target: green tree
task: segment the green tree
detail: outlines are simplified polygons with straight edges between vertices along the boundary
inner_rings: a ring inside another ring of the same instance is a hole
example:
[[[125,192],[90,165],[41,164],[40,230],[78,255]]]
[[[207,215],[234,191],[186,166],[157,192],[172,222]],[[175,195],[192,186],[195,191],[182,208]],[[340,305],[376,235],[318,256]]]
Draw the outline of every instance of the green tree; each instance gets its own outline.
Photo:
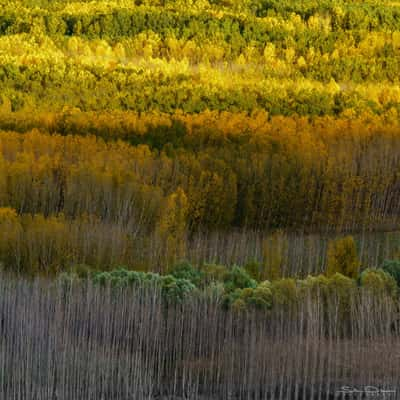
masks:
[[[397,286],[396,281],[393,276],[386,272],[382,269],[372,269],[368,268],[362,272],[360,276],[360,280],[361,286],[366,288],[375,294],[380,294],[385,293],[391,296],[395,296],[397,292]]]
[[[396,282],[398,287],[400,287],[400,260],[385,260],[382,266],[382,270],[390,275],[394,278]]]
[[[189,281],[197,287],[199,287],[203,279],[204,273],[200,270],[194,267],[190,263],[186,261],[182,261],[174,265],[168,273],[178,279],[185,279]]]
[[[254,279],[253,280],[246,270],[242,268],[237,266],[233,266],[226,274],[224,278],[224,284],[226,292],[231,292],[237,289],[254,288],[258,285]]]

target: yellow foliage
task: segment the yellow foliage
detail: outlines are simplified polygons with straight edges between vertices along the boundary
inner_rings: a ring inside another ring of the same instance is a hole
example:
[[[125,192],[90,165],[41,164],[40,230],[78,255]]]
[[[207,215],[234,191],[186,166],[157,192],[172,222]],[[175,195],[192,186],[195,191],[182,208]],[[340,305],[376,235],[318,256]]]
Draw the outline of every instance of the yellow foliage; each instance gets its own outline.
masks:
[[[185,239],[187,224],[188,200],[184,191],[179,186],[176,191],[167,197],[160,217],[157,226],[157,232],[163,242],[165,251],[163,259],[164,263],[168,266],[172,265],[175,261],[183,258],[185,254]]]
[[[358,258],[356,245],[353,236],[347,236],[343,238],[330,241],[328,245],[327,258],[327,269],[326,273],[329,278],[337,273],[353,279],[357,278],[359,272],[360,262]]]
[[[300,56],[297,60],[297,64],[299,67],[300,68],[304,68],[308,65],[307,64],[303,56]]]
[[[0,224],[11,224],[17,221],[17,213],[15,209],[8,207],[0,207]],[[5,233],[4,230],[3,233]]]

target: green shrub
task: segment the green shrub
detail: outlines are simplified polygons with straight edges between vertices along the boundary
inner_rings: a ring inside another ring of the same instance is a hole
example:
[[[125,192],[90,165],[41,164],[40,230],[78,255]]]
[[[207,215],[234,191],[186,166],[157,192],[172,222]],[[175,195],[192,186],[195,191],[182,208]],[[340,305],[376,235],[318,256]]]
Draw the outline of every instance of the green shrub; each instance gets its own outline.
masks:
[[[226,292],[231,292],[237,289],[254,288],[257,286],[257,282],[249,275],[247,271],[242,268],[237,266],[233,266],[224,276],[224,286]]]
[[[382,270],[392,276],[396,282],[397,286],[400,287],[400,260],[385,260],[382,266]]]
[[[361,274],[360,278],[360,282],[362,287],[366,288],[376,294],[385,293],[391,296],[395,296],[397,292],[397,285],[396,281],[393,276],[386,272],[382,269],[365,269]]]
[[[253,291],[252,292],[251,295],[247,297],[247,303],[252,306],[258,309],[265,310],[272,308],[273,299],[272,296],[272,289],[266,286],[259,285],[258,287],[254,289],[249,289]]]
[[[126,278],[128,282],[130,285],[135,284],[139,284],[143,286],[157,284],[159,281],[161,277],[159,274],[155,273],[148,272],[148,273],[137,271],[129,271]]]
[[[236,289],[233,291],[226,293],[223,299],[223,304],[227,307],[231,307],[236,310],[253,309],[264,310],[268,310],[272,308],[272,293],[271,289],[267,286],[262,284],[254,288],[250,288]]]
[[[110,282],[111,276],[109,272],[108,272],[102,271],[104,272],[98,272],[93,275],[92,280],[95,285],[99,285],[104,286],[109,282]]]
[[[130,271],[123,268],[119,268],[111,271],[104,271],[96,272],[92,273],[92,283],[104,286],[108,284],[114,287],[142,286],[150,284],[158,284],[161,277],[159,274],[151,273],[147,273],[139,271]]]
[[[161,277],[160,281],[163,298],[169,303],[179,303],[183,301],[187,296],[196,290],[196,287],[193,283],[186,279],[179,279],[171,275],[166,275]]]
[[[189,262],[184,261],[177,264],[170,270],[170,274],[176,278],[181,279],[185,279],[193,283],[196,287],[200,286],[203,279],[204,273],[198,269],[194,268]]]
[[[294,304],[297,300],[297,288],[296,281],[291,278],[284,278],[282,279],[276,280],[271,283],[271,288],[273,299],[274,304],[281,305],[287,305]]]
[[[335,273],[334,275],[330,277],[327,281],[328,285],[328,290],[336,292],[347,293],[353,289],[356,288],[356,280],[344,275],[340,273]]]
[[[196,287],[192,282],[187,279],[179,278],[169,274],[164,276],[154,273],[149,273],[134,271],[129,271],[123,268],[121,268],[107,272],[97,272],[93,274],[92,279],[93,283],[101,286],[109,285],[112,287],[131,287],[138,286],[142,287],[149,286],[160,287],[163,299],[169,303],[179,303],[188,295],[194,291]]]
[[[242,291],[241,289],[237,289],[230,292],[225,292],[224,296],[223,297],[223,305],[227,308],[233,306],[238,309],[242,309],[245,308],[245,304],[243,300],[242,298],[241,300]],[[236,302],[240,301],[240,303]]]
[[[255,260],[251,260],[244,265],[244,268],[249,275],[254,279],[257,281],[260,281],[261,279],[261,266],[259,262]]]

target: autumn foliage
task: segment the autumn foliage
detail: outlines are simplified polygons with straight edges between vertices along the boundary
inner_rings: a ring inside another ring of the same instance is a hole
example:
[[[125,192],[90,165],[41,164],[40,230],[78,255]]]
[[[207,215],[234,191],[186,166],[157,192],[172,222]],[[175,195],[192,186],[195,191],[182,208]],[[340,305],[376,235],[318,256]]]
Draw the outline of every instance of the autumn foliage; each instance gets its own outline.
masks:
[[[317,399],[338,397],[337,389],[346,385],[395,389],[399,383],[400,291],[400,2],[383,0],[0,0],[0,366],[0,399],[26,400],[225,399]]]

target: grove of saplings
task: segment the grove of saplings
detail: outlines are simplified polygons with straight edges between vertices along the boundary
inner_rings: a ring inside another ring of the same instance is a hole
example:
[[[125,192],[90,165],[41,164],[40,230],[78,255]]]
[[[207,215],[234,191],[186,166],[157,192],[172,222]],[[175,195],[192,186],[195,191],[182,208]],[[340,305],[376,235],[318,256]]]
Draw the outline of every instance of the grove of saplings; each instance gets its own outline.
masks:
[[[20,400],[243,399],[249,400],[328,399],[336,397],[343,386],[400,391],[400,103],[400,3],[389,0],[184,0],[0,0],[0,399]]]

